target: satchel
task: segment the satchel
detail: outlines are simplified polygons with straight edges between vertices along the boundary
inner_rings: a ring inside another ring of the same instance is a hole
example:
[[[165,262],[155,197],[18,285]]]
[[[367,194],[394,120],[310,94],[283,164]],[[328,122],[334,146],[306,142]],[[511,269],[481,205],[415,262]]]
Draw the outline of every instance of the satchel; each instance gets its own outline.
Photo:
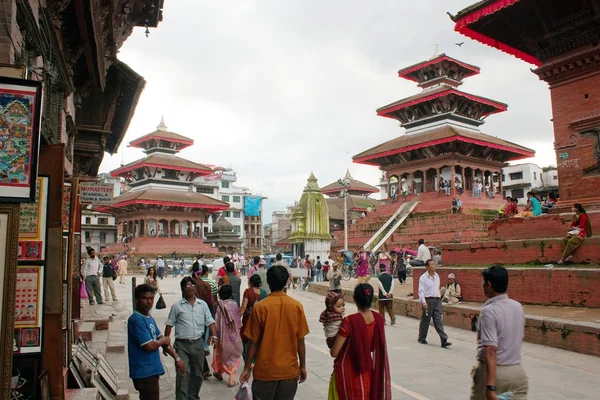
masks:
[[[165,309],[166,308],[166,304],[164,299],[162,295],[161,294],[157,302],[156,307],[157,310]]]

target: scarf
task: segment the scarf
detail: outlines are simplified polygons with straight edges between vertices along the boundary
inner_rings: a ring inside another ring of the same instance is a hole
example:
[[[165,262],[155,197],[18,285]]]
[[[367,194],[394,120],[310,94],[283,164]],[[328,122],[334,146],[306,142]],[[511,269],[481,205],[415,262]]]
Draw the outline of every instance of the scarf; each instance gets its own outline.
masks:
[[[367,343],[364,339],[367,335],[367,330],[365,320],[359,312],[348,317],[352,334],[347,345],[350,352],[354,368],[359,374],[370,370],[371,376],[371,386],[370,399],[391,400],[391,382],[384,327],[384,321],[380,314],[373,312],[375,326],[372,343]]]
[[[343,319],[343,315],[338,313],[334,311],[335,302],[344,297],[340,294],[335,292],[329,292],[326,297],[325,302],[326,308],[320,315],[319,322],[324,323],[329,322],[340,321]]]
[[[232,299],[226,300],[218,300],[215,316],[218,344],[221,348],[221,355],[223,362],[227,365],[234,365],[241,356],[242,352],[242,341],[240,336],[241,320],[237,303]]]

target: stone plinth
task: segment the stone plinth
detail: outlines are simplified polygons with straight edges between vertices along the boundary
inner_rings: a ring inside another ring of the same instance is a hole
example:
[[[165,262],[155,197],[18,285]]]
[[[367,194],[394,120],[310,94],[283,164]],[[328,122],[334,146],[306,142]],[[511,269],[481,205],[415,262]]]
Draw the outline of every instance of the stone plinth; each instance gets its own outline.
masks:
[[[508,293],[510,297],[524,304],[533,304],[549,306],[565,306],[600,307],[600,269],[528,268],[509,268],[509,288]],[[467,302],[485,302],[486,300],[481,288],[482,282],[481,272],[484,268],[453,268],[439,267],[437,271],[443,286],[447,281],[448,273],[455,273],[457,282],[461,285],[463,298]],[[413,273],[413,292],[418,294],[418,279],[425,272],[425,268],[414,268]],[[494,262],[490,261],[490,265]]]

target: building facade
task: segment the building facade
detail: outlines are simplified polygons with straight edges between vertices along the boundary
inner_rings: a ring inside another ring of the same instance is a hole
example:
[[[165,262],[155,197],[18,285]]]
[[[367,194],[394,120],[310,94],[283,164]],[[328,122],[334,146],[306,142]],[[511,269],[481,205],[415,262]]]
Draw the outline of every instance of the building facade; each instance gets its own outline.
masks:
[[[558,189],[558,173],[556,168],[551,168],[541,169],[538,165],[531,163],[524,163],[505,167],[502,172],[502,184],[504,197],[508,196],[519,199],[519,204],[524,205],[527,201],[526,193],[535,189],[541,190],[544,189],[549,190]]]
[[[105,252],[108,246],[117,243],[117,228],[116,217],[113,215],[91,210],[86,208],[82,210],[81,223],[81,255],[85,253],[89,247],[95,249],[99,254]]]

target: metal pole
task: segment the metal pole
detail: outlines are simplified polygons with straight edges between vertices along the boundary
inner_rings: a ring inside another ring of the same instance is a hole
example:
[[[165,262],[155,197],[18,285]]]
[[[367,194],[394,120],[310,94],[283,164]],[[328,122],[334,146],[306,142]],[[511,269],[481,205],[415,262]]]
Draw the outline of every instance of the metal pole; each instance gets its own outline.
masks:
[[[348,217],[347,212],[347,191],[344,189],[343,193],[344,197],[344,250],[348,252],[348,233],[347,222]]]

